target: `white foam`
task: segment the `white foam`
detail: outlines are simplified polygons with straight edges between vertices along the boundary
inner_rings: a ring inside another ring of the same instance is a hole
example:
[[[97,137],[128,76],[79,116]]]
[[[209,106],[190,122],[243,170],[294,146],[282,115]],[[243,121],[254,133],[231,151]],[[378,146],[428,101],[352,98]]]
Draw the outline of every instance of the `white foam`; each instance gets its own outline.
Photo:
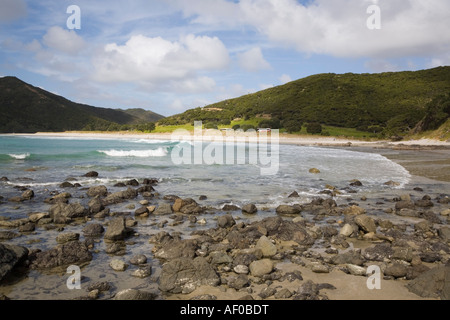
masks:
[[[136,157],[140,158],[157,157],[163,157],[167,155],[169,151],[165,148],[159,147],[161,148],[159,148],[155,150],[131,150],[127,151],[123,150],[99,150],[98,152],[106,154],[107,156],[114,157]]]
[[[23,160],[29,157],[30,155],[30,153],[26,153],[22,154],[9,154],[7,155],[15,159],[19,160]]]

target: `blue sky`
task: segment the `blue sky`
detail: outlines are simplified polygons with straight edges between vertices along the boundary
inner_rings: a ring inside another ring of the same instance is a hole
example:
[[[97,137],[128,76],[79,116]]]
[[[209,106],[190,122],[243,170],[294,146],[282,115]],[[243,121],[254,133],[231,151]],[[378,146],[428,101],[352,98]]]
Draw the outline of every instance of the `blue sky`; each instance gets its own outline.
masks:
[[[234,0],[131,0],[127,1],[47,0],[0,0],[0,76],[16,76],[24,81],[75,101],[100,107],[119,108],[143,108],[168,116],[196,107],[239,96],[318,73],[371,73],[426,69],[450,64],[450,1],[446,0]],[[81,29],[68,29],[67,21],[71,16],[66,9],[71,5],[79,6]],[[379,13],[368,9],[374,6],[379,9]]]

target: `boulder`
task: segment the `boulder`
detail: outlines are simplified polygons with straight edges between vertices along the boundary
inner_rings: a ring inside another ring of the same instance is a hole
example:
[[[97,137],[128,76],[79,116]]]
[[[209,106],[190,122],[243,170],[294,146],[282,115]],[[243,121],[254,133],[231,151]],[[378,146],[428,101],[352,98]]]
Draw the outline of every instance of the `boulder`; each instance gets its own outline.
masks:
[[[202,285],[211,286],[216,286],[220,284],[220,279],[212,266],[202,257],[198,257],[194,259],[186,258],[180,258],[169,261],[163,265],[160,277],[159,287],[161,291],[173,293],[175,294],[180,293],[187,294],[193,292],[197,287]]]
[[[81,236],[77,233],[69,232],[65,233],[63,233],[59,234],[56,238],[56,242],[61,244],[66,243],[71,241],[75,241],[79,240],[79,236]]]
[[[147,207],[146,206],[142,206],[144,207],[141,207],[135,210],[135,216],[144,216],[148,215],[149,211]]]
[[[345,224],[341,229],[339,233],[341,235],[347,237],[351,236],[354,232],[353,226],[349,224]]]
[[[449,242],[450,240],[450,227],[443,227],[438,229],[438,233],[439,237],[443,239],[445,241]]]
[[[34,197],[34,193],[33,190],[29,189],[27,190],[26,190],[22,193],[21,198],[25,200],[30,200]]]
[[[83,231],[85,237],[96,237],[101,236],[104,232],[105,231],[103,226],[100,224],[96,223],[92,223],[85,226],[82,231]]]
[[[296,198],[300,197],[297,191],[293,191],[288,197],[289,198]]]
[[[255,247],[256,249],[260,249],[264,257],[270,257],[274,256],[277,252],[277,248],[275,244],[273,244],[271,240],[265,236],[262,236],[257,242]]]
[[[223,212],[224,211],[237,211],[242,209],[238,207],[239,206],[228,204],[227,204],[222,207]]]
[[[113,270],[118,271],[125,271],[127,268],[128,267],[126,263],[123,261],[119,259],[112,259],[109,264],[109,265]]]
[[[99,176],[98,172],[94,171],[91,171],[83,175],[85,177],[97,177]]]
[[[8,275],[10,271],[14,269],[19,263],[28,257],[29,252],[27,248],[19,246],[0,243],[0,281]]]
[[[218,217],[217,221],[218,227],[223,228],[229,228],[236,224],[236,223],[233,217],[229,214],[225,215],[223,215]]]
[[[363,214],[355,217],[354,221],[364,232],[368,233],[372,232],[376,233],[376,227],[377,229],[374,219],[364,214]]]
[[[120,291],[115,295],[114,300],[125,300],[129,301],[140,300],[154,300],[157,298],[157,294],[151,292],[134,289],[127,289]]]
[[[59,223],[64,224],[70,222],[72,219],[87,216],[88,210],[79,203],[75,203],[67,204],[62,202],[58,202],[51,207],[49,211],[50,217],[53,219],[54,223]]]
[[[100,212],[105,209],[101,200],[97,195],[96,197],[90,200],[88,204],[88,206],[90,214],[96,214]]]
[[[116,192],[108,195],[103,199],[102,200],[103,205],[106,206],[108,205],[120,203],[125,201],[126,200],[132,199],[136,198],[138,194],[137,190],[136,190],[131,187],[130,186],[127,190]]]
[[[269,259],[263,259],[261,260],[254,261],[250,264],[249,268],[251,275],[255,277],[261,277],[272,272],[273,270],[273,262]]]
[[[315,168],[311,168],[310,170],[309,168],[309,173],[316,174],[322,173],[321,172],[319,169]]]
[[[343,210],[343,214],[346,215],[358,215],[365,214],[366,212],[366,210],[358,206],[354,205],[349,207],[348,207]]]
[[[198,243],[195,239],[191,239],[181,240],[176,239],[169,241],[164,244],[161,249],[157,250],[154,255],[156,258],[168,260],[173,259],[186,257],[191,259],[195,257],[195,251],[199,248]]]
[[[130,263],[134,265],[139,265],[147,263],[147,257],[144,255],[142,254],[141,254],[133,256],[130,260]]]
[[[98,186],[94,186],[89,188],[87,192],[87,194],[89,197],[93,197],[100,196],[98,197],[106,196],[108,192],[106,186],[102,185]]]
[[[406,276],[408,272],[408,266],[404,265],[406,264],[398,263],[392,263],[394,264],[390,264],[385,268],[384,273],[385,276],[391,276],[395,278],[401,278]]]
[[[443,300],[450,300],[450,265],[448,262],[447,265],[438,266],[424,273],[423,273],[413,280],[409,282],[406,286],[410,292],[412,292],[423,298],[439,298]]]
[[[255,214],[257,211],[257,207],[253,204],[247,204],[242,207],[242,212],[248,214]]]
[[[30,258],[31,262],[30,268],[35,269],[45,269],[71,265],[87,262],[92,260],[92,254],[90,253],[86,244],[79,241],[70,241],[70,242],[60,245],[52,249],[45,251],[36,253]]]
[[[298,206],[282,205],[281,205],[276,208],[276,213],[280,215],[292,215],[299,214],[301,211],[299,207]]]
[[[331,257],[330,262],[331,264],[338,265],[342,264],[349,265],[354,265],[361,266],[363,265],[365,261],[364,259],[359,252],[352,250],[351,250],[344,253],[335,255]]]
[[[173,213],[171,205],[167,203],[160,203],[156,209],[153,213],[153,214],[158,215],[168,215]]]
[[[398,211],[402,209],[415,209],[415,205],[413,201],[409,200],[400,200],[402,201],[398,201],[395,205],[395,209]]]
[[[384,261],[385,258],[389,259],[393,256],[394,251],[389,244],[379,244],[372,247],[368,248],[364,250],[363,255],[364,258],[371,261]]]
[[[104,239],[112,241],[116,241],[125,239],[133,231],[126,227],[126,222],[124,218],[123,217],[119,217],[111,220],[107,228],[106,232],[104,236]]]
[[[396,214],[400,216],[411,217],[419,217],[421,213],[413,209],[406,208],[402,208],[402,209],[396,211]]]

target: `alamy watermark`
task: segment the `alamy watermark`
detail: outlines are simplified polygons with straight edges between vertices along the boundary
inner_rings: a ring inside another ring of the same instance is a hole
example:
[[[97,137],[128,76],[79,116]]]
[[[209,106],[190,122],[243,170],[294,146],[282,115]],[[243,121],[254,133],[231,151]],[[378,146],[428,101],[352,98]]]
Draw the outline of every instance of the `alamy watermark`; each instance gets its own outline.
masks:
[[[67,14],[71,14],[68,18],[66,22],[66,25],[69,30],[77,29],[81,29],[81,10],[79,6],[75,5],[71,5],[67,8],[66,12]]]
[[[70,275],[66,282],[66,285],[69,290],[73,290],[75,289],[80,290],[81,288],[81,272],[80,267],[79,267],[75,265],[72,265],[67,268],[66,272]]]
[[[179,144],[177,148],[173,148],[171,152],[171,157],[173,164],[178,165],[241,165],[248,164],[260,167],[260,174],[265,176],[277,174],[279,169],[279,130],[272,130],[266,129],[242,131],[230,129],[218,130],[203,130],[201,121],[194,122],[194,131],[193,135],[189,131],[182,129],[174,131],[171,136],[172,141],[189,142],[184,144]]]
[[[367,28],[370,30],[380,30],[381,28],[381,9],[379,5],[378,7],[377,1],[374,1],[374,4],[370,5],[366,10],[367,14],[370,14],[366,22]]]
[[[373,289],[380,290],[381,288],[381,270],[379,266],[375,265],[372,265],[367,268],[366,274],[369,275],[369,276],[366,282],[367,288],[370,290],[375,290]]]

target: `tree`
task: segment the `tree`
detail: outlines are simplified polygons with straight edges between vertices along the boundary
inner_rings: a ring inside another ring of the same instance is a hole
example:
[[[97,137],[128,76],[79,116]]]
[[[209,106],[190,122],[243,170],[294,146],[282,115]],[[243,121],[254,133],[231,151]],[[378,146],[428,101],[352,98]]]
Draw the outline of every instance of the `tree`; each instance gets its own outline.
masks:
[[[303,123],[299,120],[294,119],[290,119],[283,122],[283,128],[289,133],[300,132],[302,128]]]
[[[320,123],[310,123],[306,125],[307,133],[312,134],[318,134],[322,133],[322,127]]]

